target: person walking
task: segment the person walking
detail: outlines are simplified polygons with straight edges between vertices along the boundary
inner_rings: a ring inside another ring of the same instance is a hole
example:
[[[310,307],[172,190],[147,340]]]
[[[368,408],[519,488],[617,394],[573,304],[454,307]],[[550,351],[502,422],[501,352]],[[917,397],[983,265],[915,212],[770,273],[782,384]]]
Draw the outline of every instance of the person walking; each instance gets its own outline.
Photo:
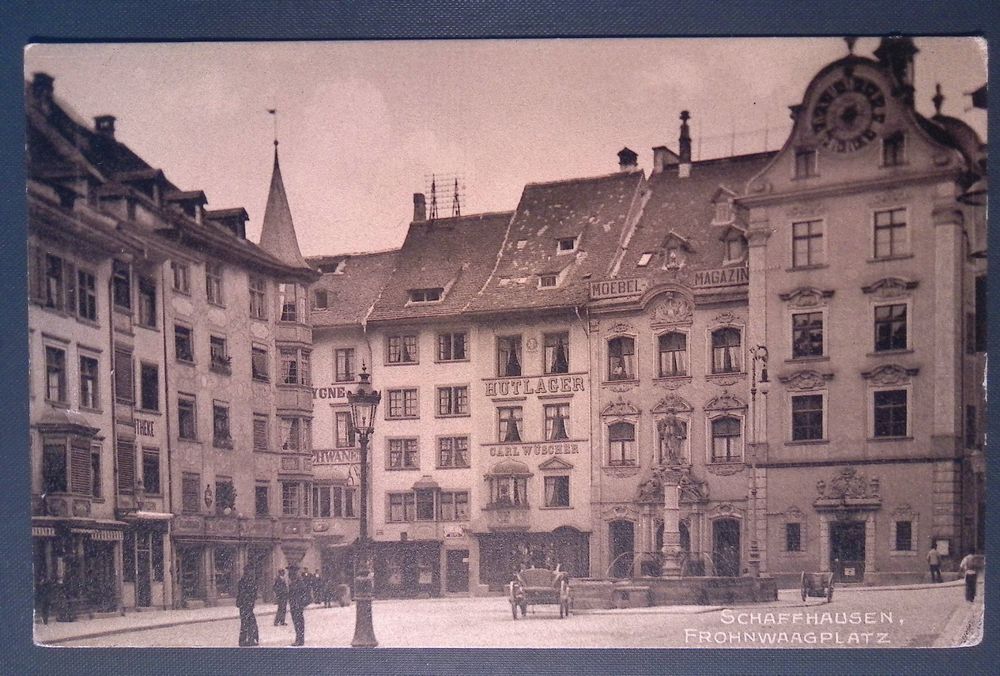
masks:
[[[940,568],[940,555],[935,545],[932,545],[926,556],[930,571],[932,583],[938,583],[942,582],[942,578]]]
[[[47,574],[36,581],[36,606],[43,622],[43,624],[48,625],[52,599],[53,585],[48,576]]]
[[[250,566],[245,568],[244,573],[239,582],[236,603],[239,610],[240,620],[239,646],[243,647],[259,645],[259,634],[254,609],[258,588],[256,579]]]
[[[277,608],[274,621],[275,626],[282,626],[286,625],[286,614],[288,598],[288,584],[285,578],[285,569],[280,569],[276,577],[272,588],[276,598]]]
[[[290,566],[289,571],[290,578],[289,587],[289,605],[296,636],[293,646],[300,646],[304,645],[305,624],[304,619],[304,610],[310,601],[310,593],[307,581],[298,572],[297,568]]]
[[[964,571],[965,583],[965,597],[968,602],[972,602],[975,600],[977,583],[978,572],[975,554],[970,550],[959,564],[960,570]]]

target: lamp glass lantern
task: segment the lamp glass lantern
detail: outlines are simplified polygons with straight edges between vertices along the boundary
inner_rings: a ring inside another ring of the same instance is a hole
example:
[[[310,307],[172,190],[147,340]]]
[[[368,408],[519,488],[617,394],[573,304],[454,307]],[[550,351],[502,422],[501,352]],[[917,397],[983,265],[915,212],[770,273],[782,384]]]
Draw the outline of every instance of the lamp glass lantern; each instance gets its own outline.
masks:
[[[356,434],[366,438],[372,434],[375,415],[381,399],[381,393],[372,389],[370,382],[370,375],[366,370],[364,364],[358,376],[359,383],[355,391],[346,393],[351,412],[353,426]]]

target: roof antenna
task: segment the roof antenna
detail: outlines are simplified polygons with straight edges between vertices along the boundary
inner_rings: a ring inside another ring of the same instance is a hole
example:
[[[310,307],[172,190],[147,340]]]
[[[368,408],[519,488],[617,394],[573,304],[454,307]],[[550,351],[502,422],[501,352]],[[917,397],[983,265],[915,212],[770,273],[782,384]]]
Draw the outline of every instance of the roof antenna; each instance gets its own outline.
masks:
[[[431,192],[431,200],[429,216],[429,220],[434,220],[438,218],[436,187],[436,178],[432,173]]]
[[[267,109],[267,112],[273,116],[273,134],[274,138],[273,142],[276,149],[278,145],[277,132],[277,108],[273,109]]]
[[[857,40],[857,36],[846,36],[843,38],[847,46],[850,55],[854,55],[854,47]]]
[[[940,116],[943,103],[945,98],[942,92],[940,83],[936,83],[935,89],[936,93],[932,99],[936,111],[935,116]]]
[[[457,217],[461,216],[461,211],[459,187],[458,178],[456,177],[454,181],[454,186],[452,212],[452,217]]]

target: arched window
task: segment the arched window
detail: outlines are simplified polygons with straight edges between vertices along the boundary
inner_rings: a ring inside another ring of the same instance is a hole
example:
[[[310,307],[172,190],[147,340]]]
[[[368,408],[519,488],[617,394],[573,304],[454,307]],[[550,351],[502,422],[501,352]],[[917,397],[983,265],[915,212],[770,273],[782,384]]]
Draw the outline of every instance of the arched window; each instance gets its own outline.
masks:
[[[635,432],[635,427],[632,423],[624,422],[618,422],[608,425],[608,431],[609,452],[608,465],[636,465]]]
[[[623,336],[614,338],[608,341],[608,380],[625,380],[634,378],[634,338]]]
[[[659,377],[683,376],[688,374],[687,337],[684,333],[672,332],[659,336]]]
[[[724,417],[712,421],[712,462],[739,462],[742,458],[742,424],[740,419],[732,417]]]
[[[712,332],[712,373],[718,373],[741,372],[741,337],[739,329],[727,327],[718,329]]]

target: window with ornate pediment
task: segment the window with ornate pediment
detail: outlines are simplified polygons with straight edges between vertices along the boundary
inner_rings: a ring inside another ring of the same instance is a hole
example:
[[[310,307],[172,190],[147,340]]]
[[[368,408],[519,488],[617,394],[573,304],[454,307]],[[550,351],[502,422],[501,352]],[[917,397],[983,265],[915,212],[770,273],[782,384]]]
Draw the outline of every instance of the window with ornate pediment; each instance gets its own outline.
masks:
[[[740,329],[733,327],[723,327],[713,331],[711,335],[712,357],[712,373],[737,373],[742,371],[742,360],[741,333]]]
[[[660,378],[665,377],[684,376],[688,375],[688,359],[687,336],[684,332],[674,331],[663,334],[658,337],[658,349],[659,355],[658,372]]]
[[[632,466],[637,464],[635,441],[636,440],[635,425],[629,422],[621,421],[610,423],[607,428],[609,454],[607,463],[612,466]]]
[[[635,342],[633,338],[628,336],[618,336],[607,341],[608,367],[608,380],[627,380],[635,378],[634,362],[635,352]]]

